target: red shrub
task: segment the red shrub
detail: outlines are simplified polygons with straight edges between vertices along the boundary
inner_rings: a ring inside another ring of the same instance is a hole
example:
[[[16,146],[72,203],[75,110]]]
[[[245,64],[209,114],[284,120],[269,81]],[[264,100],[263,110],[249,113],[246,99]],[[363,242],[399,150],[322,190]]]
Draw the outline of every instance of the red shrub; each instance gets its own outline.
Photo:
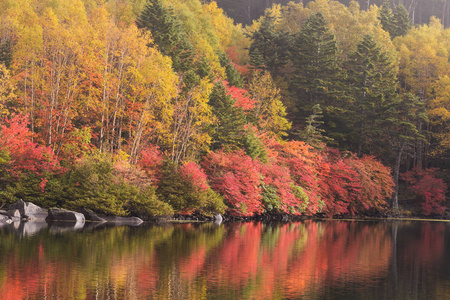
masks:
[[[180,173],[183,179],[187,181],[188,182],[192,182],[193,186],[201,191],[206,191],[209,187],[207,180],[207,176],[198,164],[194,162],[189,162],[180,167]]]
[[[421,202],[423,215],[428,215],[432,213],[441,214],[445,211],[444,201],[445,203],[445,193],[447,186],[443,180],[435,177],[438,169],[434,168],[426,169],[419,168],[415,168],[402,174],[401,178],[407,182],[410,186],[409,188],[415,193],[422,203]]]
[[[252,99],[247,96],[247,91],[241,88],[233,86],[229,86],[227,81],[223,81],[223,83],[226,89],[228,95],[229,95],[234,99],[236,100],[235,107],[239,107],[243,109],[244,111],[248,111],[252,110],[255,106],[256,100]]]
[[[16,115],[11,118],[5,120],[5,124],[0,127],[0,150],[4,150],[9,154],[10,160],[8,167],[8,171],[14,176],[19,178],[22,174],[32,173],[42,178],[40,188],[44,190],[47,179],[43,178],[47,174],[59,173],[63,171],[56,156],[50,147],[41,146],[32,141],[32,132],[30,132],[27,126],[29,122],[28,117],[21,115]]]
[[[158,146],[149,145],[141,151],[138,161],[138,165],[144,170],[154,183],[156,185],[161,176],[161,168],[163,164],[163,158]]]
[[[362,188],[361,191],[361,196],[358,203],[355,204],[354,209],[361,212],[374,208],[380,210],[385,208],[388,204],[386,200],[392,196],[394,184],[390,169],[371,156],[365,156],[361,158],[356,158],[354,156],[346,160],[346,163],[354,170],[358,173]]]
[[[243,216],[249,216],[260,213],[264,210],[261,204],[260,171],[260,165],[258,161],[253,160],[242,151],[227,153],[223,151],[217,152],[210,152],[206,157],[202,164],[211,184],[212,188],[224,196],[225,203],[229,208],[228,210],[231,214]]]

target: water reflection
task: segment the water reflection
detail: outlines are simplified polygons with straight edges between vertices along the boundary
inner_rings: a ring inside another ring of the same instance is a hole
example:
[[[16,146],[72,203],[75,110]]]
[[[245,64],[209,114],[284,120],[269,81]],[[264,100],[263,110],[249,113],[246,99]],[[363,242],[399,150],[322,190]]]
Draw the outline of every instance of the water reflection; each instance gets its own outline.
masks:
[[[14,224],[0,229],[0,299],[256,299],[444,299],[450,292],[450,272],[447,268],[450,242],[446,235],[450,227],[449,223],[406,222],[306,221],[301,223],[275,224],[252,223],[236,224],[168,224],[160,226],[128,227],[124,226],[75,229],[54,224],[48,227],[43,224],[22,224],[14,231]]]

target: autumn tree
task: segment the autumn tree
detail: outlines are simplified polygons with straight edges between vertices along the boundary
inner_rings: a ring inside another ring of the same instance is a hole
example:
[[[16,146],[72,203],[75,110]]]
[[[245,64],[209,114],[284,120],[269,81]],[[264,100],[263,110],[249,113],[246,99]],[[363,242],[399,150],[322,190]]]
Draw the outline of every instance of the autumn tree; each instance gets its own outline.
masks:
[[[254,107],[252,110],[258,128],[280,138],[286,136],[286,132],[290,129],[291,123],[286,118],[287,114],[286,109],[281,99],[280,91],[275,85],[269,72],[265,72],[263,73],[255,73],[250,82],[248,88],[250,97],[255,101]]]

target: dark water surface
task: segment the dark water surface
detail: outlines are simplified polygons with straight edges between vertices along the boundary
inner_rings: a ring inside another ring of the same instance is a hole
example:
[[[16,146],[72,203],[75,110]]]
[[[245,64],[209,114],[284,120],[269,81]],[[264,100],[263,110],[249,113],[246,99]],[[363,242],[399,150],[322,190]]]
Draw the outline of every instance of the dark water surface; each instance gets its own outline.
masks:
[[[217,225],[211,224],[168,224],[160,226],[150,225],[135,227],[91,227],[75,230],[69,226],[48,226],[44,223],[11,224],[0,229],[0,299],[265,299],[450,299],[450,223],[438,222],[396,221],[365,222],[359,221],[305,221],[296,223],[238,223]]]

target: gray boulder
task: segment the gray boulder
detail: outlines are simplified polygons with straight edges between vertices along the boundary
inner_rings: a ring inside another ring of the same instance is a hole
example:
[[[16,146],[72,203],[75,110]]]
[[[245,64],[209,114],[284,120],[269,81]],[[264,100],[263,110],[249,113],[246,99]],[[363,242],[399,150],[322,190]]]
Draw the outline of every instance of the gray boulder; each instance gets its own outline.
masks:
[[[216,216],[215,214],[213,218],[214,220],[214,224],[219,225],[223,222],[223,218],[221,214],[216,214]]]
[[[48,217],[45,219],[48,221],[68,221],[84,223],[85,222],[85,218],[83,214],[81,213],[76,212],[68,210],[56,208],[52,208],[48,210]]]
[[[106,222],[106,220],[102,218],[101,218],[95,214],[92,210],[83,208],[79,211],[84,215],[86,221],[95,222]]]
[[[29,220],[45,220],[48,215],[47,211],[44,209],[30,202],[25,202],[21,199],[15,203],[10,205],[7,210],[8,215],[12,216],[13,217],[19,217],[26,218]],[[20,214],[20,216],[17,216],[17,210]]]

